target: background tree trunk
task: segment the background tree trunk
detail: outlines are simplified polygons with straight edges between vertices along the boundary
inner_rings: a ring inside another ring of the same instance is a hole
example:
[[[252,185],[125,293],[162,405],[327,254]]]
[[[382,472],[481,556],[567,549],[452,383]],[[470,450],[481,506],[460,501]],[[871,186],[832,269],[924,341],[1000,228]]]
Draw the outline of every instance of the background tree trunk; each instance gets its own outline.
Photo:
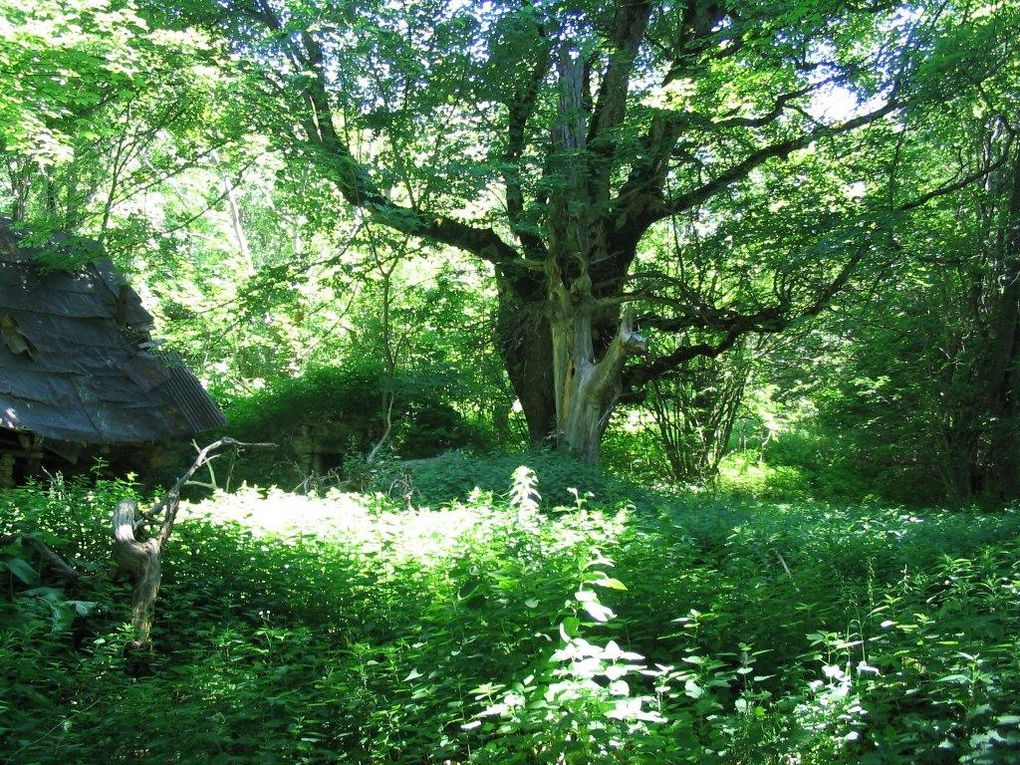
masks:
[[[986,444],[987,452],[980,461],[978,491],[1003,499],[1016,497],[1020,488],[1020,440],[1018,432],[1020,412],[1020,267],[1020,149],[1015,149],[1009,175],[1003,179],[1003,194],[1007,201],[996,243],[1000,261],[999,284],[993,286],[995,297],[989,331],[990,352],[987,369],[986,410],[988,429]]]

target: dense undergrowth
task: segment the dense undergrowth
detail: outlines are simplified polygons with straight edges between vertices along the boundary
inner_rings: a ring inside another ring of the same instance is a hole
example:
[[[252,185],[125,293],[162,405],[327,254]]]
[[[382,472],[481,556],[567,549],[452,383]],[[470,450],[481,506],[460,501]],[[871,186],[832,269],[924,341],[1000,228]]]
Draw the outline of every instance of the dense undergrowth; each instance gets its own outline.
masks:
[[[402,497],[332,493],[320,498],[250,490],[189,506],[169,545],[152,654],[143,670],[123,657],[128,585],[112,577],[106,527],[110,508],[132,488],[122,483],[34,485],[0,493],[0,532],[34,533],[87,573],[80,584],[61,586],[24,545],[0,549],[0,763],[11,763],[803,763],[1007,763],[1020,761],[1020,513],[918,512],[874,504],[781,503],[711,496],[618,498],[616,485],[580,486],[578,496],[564,490],[582,476],[519,470],[501,493],[478,491],[465,499],[441,502],[442,487],[417,476],[434,509],[409,508]],[[571,502],[561,508],[536,496],[535,489]]]

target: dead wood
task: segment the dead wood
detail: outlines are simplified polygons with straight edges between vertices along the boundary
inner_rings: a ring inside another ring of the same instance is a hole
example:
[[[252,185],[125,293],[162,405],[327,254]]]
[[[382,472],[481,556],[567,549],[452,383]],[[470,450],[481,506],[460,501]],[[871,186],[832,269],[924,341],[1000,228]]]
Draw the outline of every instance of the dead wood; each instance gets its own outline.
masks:
[[[122,500],[113,513],[114,557],[120,569],[130,576],[133,583],[131,618],[135,638],[128,648],[135,650],[143,648],[149,643],[156,599],[160,586],[162,567],[162,551],[171,534],[180,506],[180,492],[197,471],[211,459],[222,448],[228,447],[239,451],[246,448],[275,448],[276,444],[262,443],[243,443],[231,438],[223,438],[201,449],[190,468],[177,480],[164,497],[147,512],[140,512],[137,503],[132,500]],[[145,528],[148,523],[157,524],[150,534]]]

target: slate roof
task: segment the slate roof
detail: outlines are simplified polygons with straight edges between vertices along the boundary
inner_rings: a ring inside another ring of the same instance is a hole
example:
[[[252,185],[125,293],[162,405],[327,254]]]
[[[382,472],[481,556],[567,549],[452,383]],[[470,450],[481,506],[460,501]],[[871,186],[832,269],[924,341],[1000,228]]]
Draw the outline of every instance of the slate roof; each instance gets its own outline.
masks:
[[[224,416],[192,373],[174,356],[155,350],[149,331],[152,319],[136,294],[106,259],[96,259],[77,273],[58,270],[43,272],[36,265],[34,251],[19,245],[20,237],[0,219],[0,427],[30,432],[46,438],[85,444],[133,443],[185,437],[226,424]]]

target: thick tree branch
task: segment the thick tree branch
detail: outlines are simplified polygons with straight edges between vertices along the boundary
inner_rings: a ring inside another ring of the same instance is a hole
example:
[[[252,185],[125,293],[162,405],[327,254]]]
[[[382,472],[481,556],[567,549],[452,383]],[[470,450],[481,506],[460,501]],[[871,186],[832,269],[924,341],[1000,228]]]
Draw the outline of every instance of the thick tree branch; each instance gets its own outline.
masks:
[[[647,226],[661,219],[693,208],[703,203],[721,190],[736,182],[744,179],[754,170],[772,158],[785,158],[795,151],[806,148],[821,138],[847,133],[876,121],[896,110],[900,105],[895,101],[890,101],[879,108],[832,126],[823,126],[790,139],[762,147],[701,186],[664,201],[660,209],[647,220]]]
[[[632,248],[651,225],[659,220],[698,206],[726,187],[747,177],[753,170],[774,158],[782,158],[823,138],[850,132],[880,119],[896,110],[901,105],[895,100],[891,100],[879,108],[835,125],[823,125],[792,138],[763,146],[702,185],[669,199],[664,198],[663,191],[671,159],[678,141],[689,124],[692,115],[665,111],[655,117],[643,141],[642,159],[636,163],[612,205],[614,212],[614,238],[620,249]],[[732,118],[705,122],[713,127],[761,127],[777,120],[792,101],[812,90],[808,88],[781,95],[770,112],[757,118]]]
[[[403,233],[456,247],[503,268],[527,268],[531,265],[517,250],[502,240],[492,228],[473,226],[442,214],[435,214],[398,204],[389,199],[375,183],[368,169],[356,160],[346,143],[336,132],[326,77],[326,63],[322,44],[310,33],[304,30],[297,35],[300,46],[287,36],[286,27],[269,6],[257,0],[234,7],[284,38],[284,48],[303,74],[296,78],[309,111],[308,119],[303,121],[310,142],[320,153],[322,167],[327,171],[329,179],[348,203],[364,210],[380,223]]]
[[[623,122],[626,112],[628,90],[635,60],[645,33],[652,10],[652,4],[646,0],[618,0],[609,38],[610,50],[609,61],[603,76],[589,126],[587,145],[601,158],[594,169],[593,180],[597,198],[604,201],[609,198],[609,179],[612,169],[611,155],[615,146],[614,132]]]
[[[704,53],[712,47],[713,43],[722,42],[721,36],[713,33],[713,29],[728,14],[723,2],[706,2],[702,0],[687,0],[680,4],[680,17],[675,37],[666,51],[670,58],[670,68],[665,78],[666,83],[675,80],[691,67],[692,59]],[[730,44],[719,49],[713,58],[720,58],[731,55],[742,47],[743,43],[738,29],[730,40]],[[731,17],[736,17],[731,10]]]
[[[647,132],[641,140],[641,151],[633,166],[628,178],[618,193],[613,208],[615,212],[613,222],[615,230],[628,239],[636,243],[645,231],[636,229],[650,213],[650,209],[658,209],[662,202],[662,194],[674,150],[683,132],[683,122],[670,113],[661,112],[655,115]]]
[[[764,334],[779,332],[798,322],[817,315],[827,308],[832,298],[844,288],[867,251],[863,248],[846,262],[839,272],[815,297],[811,304],[794,313],[787,301],[763,308],[753,313],[741,315],[720,311],[715,321],[707,325],[724,333],[722,338],[715,343],[705,342],[682,346],[671,353],[627,370],[624,376],[626,388],[636,388],[661,377],[689,360],[699,356],[713,358],[732,348],[743,335],[751,333]],[[674,330],[694,328],[697,325],[678,326]],[[660,325],[667,326],[667,322],[661,320]]]
[[[619,385],[620,374],[627,360],[631,357],[647,350],[647,340],[644,335],[634,329],[633,311],[625,310],[622,315],[618,330],[603,357],[595,366],[590,384],[591,390],[603,394],[612,387]]]
[[[508,125],[507,148],[503,158],[503,174],[506,193],[508,217],[515,234],[527,253],[533,257],[546,255],[546,248],[540,237],[522,229],[525,205],[522,182],[523,170],[522,161],[527,142],[528,125],[536,110],[541,85],[551,68],[551,45],[540,26],[539,34],[542,39],[541,50],[525,81],[516,86],[512,101],[508,105]]]
[[[924,193],[911,201],[901,204],[897,209],[901,211],[908,211],[918,208],[939,197],[944,196],[963,189],[972,184],[985,178],[992,172],[1005,164],[1009,157],[1008,152],[1003,152],[1000,158],[976,171],[962,176],[953,181]]]
[[[586,269],[593,231],[591,225],[593,212],[589,203],[588,191],[590,179],[589,164],[585,161],[587,114],[584,108],[584,65],[569,44],[564,43],[558,53],[557,62],[558,113],[553,128],[548,168],[557,182],[550,195],[547,228],[552,254],[562,262],[550,261],[544,265],[552,284],[561,282],[570,272],[569,260],[574,259],[574,265]]]
[[[818,89],[823,83],[816,83],[794,91],[782,94],[776,97],[773,109],[757,117],[740,117],[734,116],[716,120],[691,112],[687,112],[679,115],[684,122],[698,126],[704,126],[714,129],[745,128],[759,129],[775,122],[780,118],[792,102]]]

